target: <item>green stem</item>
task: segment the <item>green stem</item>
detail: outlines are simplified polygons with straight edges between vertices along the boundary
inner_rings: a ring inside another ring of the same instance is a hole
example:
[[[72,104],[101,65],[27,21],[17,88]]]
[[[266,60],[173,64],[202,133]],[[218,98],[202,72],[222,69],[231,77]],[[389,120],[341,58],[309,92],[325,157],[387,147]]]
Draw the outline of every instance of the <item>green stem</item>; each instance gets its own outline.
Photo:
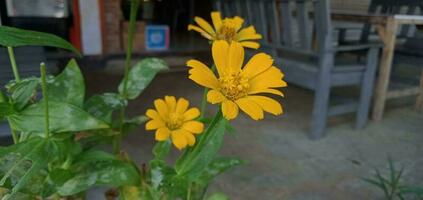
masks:
[[[20,77],[17,66],[13,49],[12,47],[7,47],[10,61],[12,68],[12,69],[15,79],[16,82],[20,82]],[[19,137],[17,133],[14,129],[9,120],[9,124],[12,136],[15,145],[16,144],[19,142]]]
[[[44,111],[45,117],[45,137],[48,138],[50,137],[49,128],[49,114],[48,99],[48,95],[46,77],[46,67],[44,63],[41,63],[40,67],[41,75],[41,79],[42,93],[44,100],[45,107]]]
[[[139,6],[139,0],[132,0],[131,3],[130,17],[128,33],[128,39],[126,51],[125,66],[124,70],[123,87],[122,96],[127,99],[127,91],[128,79],[131,62],[132,53],[133,45],[133,40],[135,31],[136,23],[136,19]],[[125,108],[122,108],[120,112],[120,130],[118,134],[113,141],[113,149],[115,154],[117,155],[120,153],[122,136],[123,132],[124,124],[125,112]]]
[[[16,62],[14,52],[12,47],[7,47],[10,61],[11,63],[13,72],[16,82],[20,82],[20,78]]]
[[[205,88],[203,92],[203,95],[200,109],[201,109],[200,119],[201,118],[203,118],[205,114],[207,106],[207,94],[209,90],[208,88]],[[214,65],[213,64],[211,68],[212,72],[215,72],[216,70],[216,66]]]
[[[188,187],[187,196],[187,200],[191,200],[191,191],[192,183],[190,183]]]
[[[12,125],[9,120],[9,125],[11,132],[14,144],[17,144],[19,142],[19,138],[16,132],[12,126]]]

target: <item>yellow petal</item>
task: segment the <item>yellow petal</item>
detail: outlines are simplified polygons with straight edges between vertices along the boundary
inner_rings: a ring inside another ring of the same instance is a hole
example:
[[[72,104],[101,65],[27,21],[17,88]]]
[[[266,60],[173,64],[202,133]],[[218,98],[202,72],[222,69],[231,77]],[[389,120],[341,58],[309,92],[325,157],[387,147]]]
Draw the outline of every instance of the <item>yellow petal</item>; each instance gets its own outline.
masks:
[[[283,75],[279,69],[275,67],[272,67],[267,70],[259,74],[253,78],[249,81],[250,86],[249,90],[252,91],[257,91],[269,88],[285,87],[287,86],[286,82],[282,80]]]
[[[175,110],[176,104],[176,98],[173,96],[165,96],[165,101],[169,109],[169,112],[173,112]]]
[[[189,103],[186,99],[182,98],[179,98],[176,105],[176,112],[181,114],[185,112],[187,109],[189,105]]]
[[[243,47],[251,48],[252,49],[258,49],[260,46],[260,44],[256,42],[247,41],[244,41],[240,42]]]
[[[217,41],[213,42],[212,49],[212,53],[213,59],[217,69],[219,76],[220,77],[224,75],[227,68],[226,63],[227,65],[227,59],[228,55],[229,45],[226,41],[222,40]]]
[[[242,29],[237,35],[238,41],[249,40],[257,39],[261,39],[263,37],[259,34],[257,34],[255,29],[254,26],[249,26],[249,27]]]
[[[264,118],[263,109],[257,104],[253,101],[252,101],[247,98],[241,98],[236,101],[236,103],[240,108],[240,109],[248,115],[253,119],[255,120],[259,120]]]
[[[244,22],[244,19],[240,18],[242,17],[236,16],[233,18],[233,20],[235,27],[236,31],[240,30]]]
[[[273,60],[271,56],[267,54],[263,53],[257,53],[259,54],[255,54],[248,62],[243,69],[242,72],[243,75],[249,78],[251,78],[259,74],[268,69],[272,66]]]
[[[229,48],[229,53],[227,61],[228,61],[227,65],[226,65],[230,70],[231,73],[237,73],[241,69],[244,59],[244,49],[239,42],[232,41]]]
[[[192,120],[200,116],[200,112],[198,108],[191,108],[189,109],[183,114],[185,122],[186,121]]]
[[[163,127],[158,129],[157,130],[155,134],[155,139],[158,141],[163,141],[167,140],[170,136],[170,131],[167,127]]]
[[[176,131],[172,131],[171,134],[173,144],[180,150],[186,147],[187,145],[187,140],[184,134],[184,131],[182,130],[174,130]]]
[[[161,99],[158,99],[154,101],[154,103],[155,107],[162,119],[166,119],[166,116],[167,118],[169,112],[168,107],[165,102]]]
[[[222,25],[222,20],[220,12],[212,12],[211,15],[212,20],[214,28],[215,28],[215,29],[217,33],[218,29],[219,31]]]
[[[253,101],[257,104],[265,111],[270,113],[274,115],[279,115],[283,112],[281,104],[275,100],[268,97],[262,96],[248,96],[247,98]]]
[[[247,93],[249,94],[253,94],[264,93],[274,94],[279,96],[284,97],[284,94],[280,91],[276,89],[272,89],[266,88],[267,89],[251,90]]]
[[[215,32],[212,26],[206,21],[204,19],[200,17],[195,17],[194,20],[199,26],[211,35],[214,35],[215,33]]]
[[[229,100],[227,100],[222,102],[222,112],[224,117],[228,120],[230,120],[236,118],[238,114],[238,106],[233,102]]]
[[[194,146],[194,145],[196,141],[196,140],[193,134],[189,133],[190,132],[185,132],[184,136],[185,136],[186,139],[189,146]]]
[[[187,62],[187,66],[191,67],[190,71],[189,69],[189,74],[190,74],[189,78],[198,84],[209,88],[217,88],[218,86],[218,81],[216,77],[212,71],[204,64],[201,62],[197,60],[192,59]]]
[[[193,30],[200,33],[202,36],[209,40],[211,40],[214,38],[211,35],[204,30],[197,26],[191,25],[192,24],[188,25],[188,30],[190,30],[188,31]]]
[[[207,94],[207,101],[211,103],[212,104],[221,103],[221,102],[226,100],[226,98],[222,93],[217,90],[210,90]]]
[[[196,121],[188,121],[183,124],[182,129],[183,129],[192,133],[194,133],[198,134],[203,132],[204,128],[204,124],[200,122]]]
[[[161,121],[155,120],[151,120],[147,122],[145,126],[145,129],[148,130],[154,130],[165,126],[165,124]]]
[[[162,120],[160,121],[164,120],[162,119],[157,111],[152,109],[148,109],[146,113],[146,116],[152,119],[157,120]]]

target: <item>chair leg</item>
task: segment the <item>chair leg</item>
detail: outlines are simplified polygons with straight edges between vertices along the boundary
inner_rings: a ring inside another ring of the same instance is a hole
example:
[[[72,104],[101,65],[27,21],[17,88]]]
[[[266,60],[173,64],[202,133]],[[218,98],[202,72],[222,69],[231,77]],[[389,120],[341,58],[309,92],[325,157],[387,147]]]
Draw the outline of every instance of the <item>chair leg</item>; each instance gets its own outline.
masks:
[[[315,96],[312,115],[311,129],[310,138],[314,140],[322,138],[324,135],[327,122],[330,93],[330,77],[331,69],[333,66],[333,54],[325,54],[319,64],[320,69],[319,74],[317,85],[315,92]]]
[[[356,116],[356,128],[358,129],[362,129],[367,124],[368,120],[373,91],[374,87],[374,83],[377,66],[378,54],[378,49],[371,49],[368,51],[367,58],[366,69],[363,78],[359,100],[358,108]]]
[[[420,81],[420,92],[417,98],[416,105],[416,110],[422,112],[423,112],[423,69],[421,74]]]

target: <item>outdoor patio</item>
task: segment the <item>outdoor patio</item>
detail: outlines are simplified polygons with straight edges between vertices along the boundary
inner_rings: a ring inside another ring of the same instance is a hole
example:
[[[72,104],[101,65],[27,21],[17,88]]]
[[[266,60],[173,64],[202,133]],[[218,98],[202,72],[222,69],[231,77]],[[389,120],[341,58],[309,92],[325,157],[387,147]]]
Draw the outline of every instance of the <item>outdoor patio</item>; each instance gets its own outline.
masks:
[[[423,115],[413,110],[414,98],[402,99],[390,102],[383,120],[377,123],[371,122],[362,130],[353,129],[353,116],[339,117],[331,120],[326,137],[316,141],[310,140],[307,135],[309,128],[311,109],[313,97],[312,92],[293,86],[284,89],[286,96],[282,102],[285,112],[281,117],[265,116],[265,120],[257,122],[243,115],[234,121],[234,125],[237,130],[235,134],[227,133],[221,155],[239,157],[249,162],[219,177],[211,186],[209,193],[221,191],[228,194],[230,198],[235,200],[254,199],[292,199],[296,200],[309,199],[319,200],[358,199],[382,199],[382,193],[360,178],[373,176],[374,168],[386,169],[388,165],[388,156],[391,156],[397,165],[405,167],[404,182],[419,185],[423,185],[423,147],[421,143],[423,139]],[[187,71],[171,72],[160,74],[140,97],[130,104],[129,110],[134,113],[140,113],[153,106],[152,101],[157,98],[170,94],[179,97],[183,96],[192,101],[195,106],[199,106],[203,89],[195,85],[187,77]],[[154,134],[146,131],[141,127],[126,139],[123,145],[140,165],[152,158],[151,150],[154,144]],[[85,72],[89,93],[112,91],[120,79],[119,75],[97,70]],[[99,190],[91,193],[89,199],[103,199],[103,193]],[[180,153],[175,149],[172,158]]]

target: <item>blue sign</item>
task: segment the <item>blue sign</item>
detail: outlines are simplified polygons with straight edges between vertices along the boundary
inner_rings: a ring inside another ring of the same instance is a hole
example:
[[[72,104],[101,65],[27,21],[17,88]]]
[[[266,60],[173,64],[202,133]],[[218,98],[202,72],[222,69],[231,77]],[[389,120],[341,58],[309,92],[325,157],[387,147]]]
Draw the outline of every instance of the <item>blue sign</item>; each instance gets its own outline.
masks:
[[[169,47],[169,27],[165,25],[147,25],[146,28],[145,32],[146,48],[148,50],[167,50]]]

